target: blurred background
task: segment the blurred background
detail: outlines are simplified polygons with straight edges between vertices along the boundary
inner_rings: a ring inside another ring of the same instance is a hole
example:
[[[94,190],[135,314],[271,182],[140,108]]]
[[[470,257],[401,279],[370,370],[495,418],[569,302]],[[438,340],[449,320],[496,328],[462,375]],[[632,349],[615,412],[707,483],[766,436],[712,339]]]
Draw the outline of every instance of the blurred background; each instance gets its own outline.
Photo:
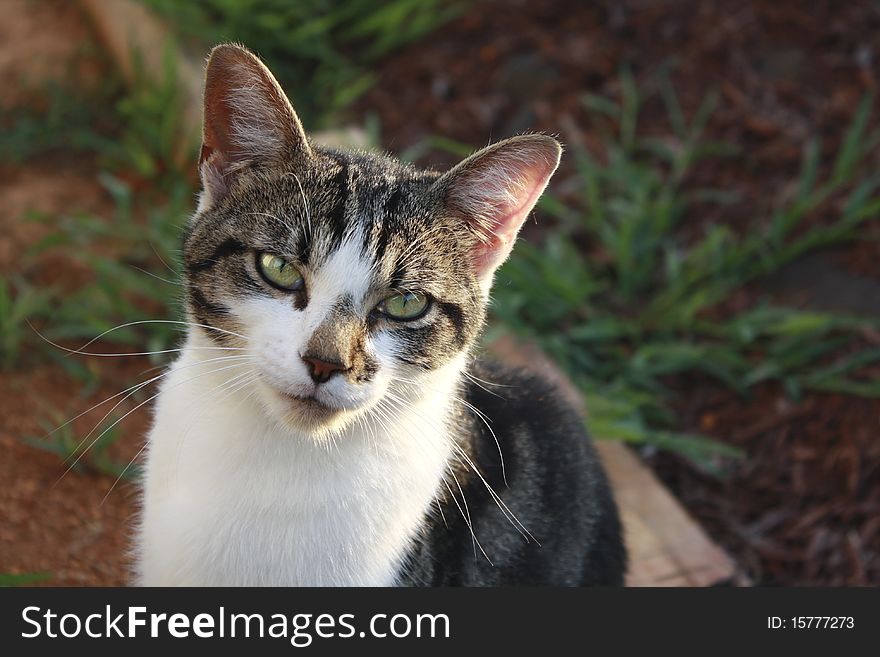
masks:
[[[74,356],[48,342],[105,355],[171,350],[182,336],[176,324],[146,322],[180,318],[179,233],[194,207],[201,65],[212,43],[234,39],[257,51],[276,73],[310,131],[329,131],[323,139],[387,150],[422,165],[444,168],[487,142],[534,129],[555,134],[567,145],[563,164],[497,283],[488,341],[508,333],[536,344],[566,372],[586,402],[590,432],[598,439],[627,442],[733,560],[743,579],[765,585],[880,585],[880,123],[874,101],[880,74],[880,5],[872,1],[802,3],[794,0],[624,0],[595,2],[492,0],[193,0],[0,0],[0,446],[0,584],[124,584],[140,454],[156,377],[173,352],[139,356]]]

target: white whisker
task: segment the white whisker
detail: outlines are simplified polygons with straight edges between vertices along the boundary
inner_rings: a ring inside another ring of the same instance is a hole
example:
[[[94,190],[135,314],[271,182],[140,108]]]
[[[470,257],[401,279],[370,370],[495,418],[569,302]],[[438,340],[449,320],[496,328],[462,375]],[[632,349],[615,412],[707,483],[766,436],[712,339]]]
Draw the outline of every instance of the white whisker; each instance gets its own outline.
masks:
[[[144,387],[170,374],[172,370],[166,370],[160,374],[142,382],[133,385],[111,396],[106,398],[46,433],[43,437],[45,439],[67,426],[73,422],[110,401],[122,395],[129,393],[122,401],[124,401]],[[233,358],[246,358],[243,356],[236,356],[232,357],[226,357],[214,358],[180,367],[177,369],[183,369],[198,364]],[[79,445],[66,460],[65,458],[65,464],[79,449]],[[99,425],[108,416],[106,416],[97,424]],[[120,404],[118,404],[111,411],[111,412]]]
[[[304,208],[306,215],[308,231],[310,236],[313,234],[311,222],[310,209],[304,192],[303,187],[299,178],[295,173],[291,172],[284,175],[291,175],[295,180],[299,188],[300,193],[303,201]]]
[[[177,271],[171,267],[161,255],[152,242],[149,242],[150,246],[154,253],[162,264],[174,275],[178,275]]]
[[[134,269],[163,282],[173,285],[180,286],[182,287],[184,285],[179,281],[174,281],[164,278],[153,273],[136,265],[129,265]]]
[[[499,440],[491,426],[491,421],[488,417],[472,404],[458,396],[453,394],[451,398],[455,401],[462,404],[476,415],[483,423],[487,428],[495,443],[498,452],[502,472],[502,476],[505,486],[509,486],[506,475],[506,471],[503,454]],[[427,387],[422,384],[413,380],[397,376],[395,378],[399,382],[409,383],[413,385],[418,385],[422,387]],[[386,394],[393,395],[390,391]]]
[[[112,328],[105,331],[90,340],[77,350],[72,351],[75,353],[84,353],[83,350],[103,337],[115,331],[132,326],[148,324],[169,324],[181,326],[190,326],[203,328],[238,337],[244,340],[248,341],[249,337],[224,329],[204,324],[177,320],[160,320],[141,320],[125,323]],[[44,336],[28,321],[29,326],[42,338],[48,342],[63,349]]]
[[[540,543],[519,520],[488,482],[464,450],[457,444],[453,441],[449,441],[451,446],[459,455],[465,459],[474,473],[479,478],[502,513],[514,527],[527,541],[531,539],[540,546]],[[396,398],[389,397],[390,400],[395,402],[404,409],[421,415],[417,409],[410,405],[404,405],[403,400]],[[424,421],[430,422],[428,418],[421,416]]]
[[[100,503],[102,507],[112,492],[125,475],[128,470],[134,463],[138,457],[142,454],[148,444],[145,442],[123,469],[102,499]]]
[[[107,432],[111,430],[130,415],[145,405],[157,398],[162,393],[160,391],[151,396],[146,400],[138,404],[112,423],[93,439],[85,449],[83,449],[74,461],[70,465],[61,476],[59,480],[64,478],[81,460],[84,456]],[[173,389],[198,378],[212,374],[232,368],[241,366],[244,363],[238,363],[202,373],[174,385],[168,389]]]

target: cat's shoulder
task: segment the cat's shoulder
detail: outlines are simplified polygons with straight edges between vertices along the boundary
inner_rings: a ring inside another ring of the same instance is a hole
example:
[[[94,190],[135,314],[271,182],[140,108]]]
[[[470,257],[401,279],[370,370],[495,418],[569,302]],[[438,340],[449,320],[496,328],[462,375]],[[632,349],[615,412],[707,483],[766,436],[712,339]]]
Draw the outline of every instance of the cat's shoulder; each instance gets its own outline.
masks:
[[[566,472],[592,490],[597,486],[602,489],[606,486],[599,458],[586,426],[584,414],[572,402],[570,396],[551,380],[532,371],[485,359],[472,362],[466,373],[466,398],[481,420],[474,422],[475,440],[472,444],[483,464],[492,463],[499,446],[510,463],[517,462],[526,470],[546,476]],[[569,481],[562,489],[571,490],[575,483]]]
[[[512,423],[538,425],[546,429],[561,428],[569,432],[581,433],[585,431],[581,415],[560,387],[546,377],[525,368],[513,366],[485,357],[480,357],[471,362],[465,373],[465,395],[470,402],[493,423],[501,425]]]

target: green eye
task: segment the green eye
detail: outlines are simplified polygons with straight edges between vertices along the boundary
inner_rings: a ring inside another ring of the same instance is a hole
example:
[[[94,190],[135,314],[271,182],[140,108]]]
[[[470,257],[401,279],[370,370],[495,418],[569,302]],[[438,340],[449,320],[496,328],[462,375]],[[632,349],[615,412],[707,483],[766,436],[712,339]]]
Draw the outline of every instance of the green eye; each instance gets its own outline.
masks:
[[[257,263],[261,274],[272,285],[281,289],[291,291],[301,289],[304,284],[304,280],[301,274],[293,265],[283,258],[279,256],[267,253],[263,253],[259,255]]]
[[[401,320],[414,320],[424,315],[429,306],[429,300],[427,296],[420,293],[406,292],[390,296],[383,300],[378,306],[379,311],[392,319]]]

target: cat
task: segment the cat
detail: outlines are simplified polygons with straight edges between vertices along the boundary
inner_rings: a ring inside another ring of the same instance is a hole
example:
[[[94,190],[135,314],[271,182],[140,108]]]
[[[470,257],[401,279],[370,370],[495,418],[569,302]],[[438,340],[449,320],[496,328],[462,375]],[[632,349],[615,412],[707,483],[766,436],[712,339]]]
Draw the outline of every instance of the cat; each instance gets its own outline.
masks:
[[[182,352],[161,386],[147,446],[141,513],[136,539],[136,578],[143,585],[481,586],[488,585],[620,585],[627,563],[616,506],[600,464],[578,416],[554,389],[534,377],[479,362],[470,355],[484,322],[494,273],[509,254],[520,229],[559,164],[562,150],[556,139],[540,134],[520,135],[486,147],[445,173],[417,169],[387,156],[318,147],[310,142],[291,104],[268,68],[246,48],[228,43],[214,48],[206,66],[203,143],[198,161],[202,187],[196,211],[185,232],[183,252],[188,332]]]

